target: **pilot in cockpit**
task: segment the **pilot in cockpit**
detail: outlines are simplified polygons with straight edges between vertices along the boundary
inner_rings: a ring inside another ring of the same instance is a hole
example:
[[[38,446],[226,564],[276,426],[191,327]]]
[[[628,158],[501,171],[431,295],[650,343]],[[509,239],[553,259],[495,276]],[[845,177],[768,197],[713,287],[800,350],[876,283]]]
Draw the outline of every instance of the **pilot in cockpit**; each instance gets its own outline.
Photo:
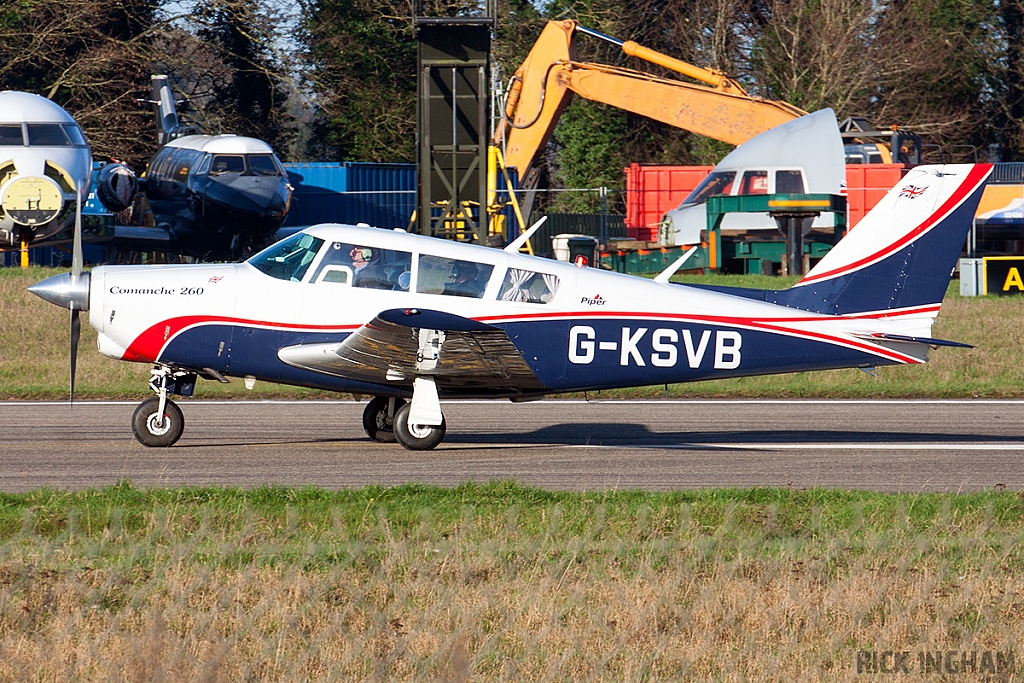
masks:
[[[374,250],[370,248],[356,245],[350,251],[354,273],[353,285],[357,287],[380,289],[392,289],[393,285],[388,278],[386,273],[380,262],[379,254],[375,254]]]

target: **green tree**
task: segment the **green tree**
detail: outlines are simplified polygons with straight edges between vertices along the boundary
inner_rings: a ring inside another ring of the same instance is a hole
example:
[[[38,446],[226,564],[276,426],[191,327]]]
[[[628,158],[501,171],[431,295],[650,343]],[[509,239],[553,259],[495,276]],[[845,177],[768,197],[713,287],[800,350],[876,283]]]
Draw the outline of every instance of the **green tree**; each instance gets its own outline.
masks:
[[[416,44],[409,3],[384,0],[313,0],[306,5],[300,37],[304,45],[308,79],[315,94],[318,111],[314,124],[316,131],[313,142],[319,154],[332,159],[362,161],[414,161],[416,157]]]
[[[22,90],[43,95],[64,106],[83,128],[97,156],[114,156],[138,166],[144,163],[153,139],[149,114],[136,100],[148,94],[148,68],[156,26],[157,0],[21,0],[16,3],[5,3],[0,10],[0,89]]]
[[[278,151],[289,149],[295,133],[293,116],[288,112],[287,66],[273,50],[279,34],[274,30],[284,22],[283,17],[268,3],[254,3],[247,0],[199,0],[189,20],[197,24],[196,37],[215,51],[214,63],[223,74],[223,83],[209,103],[210,107],[219,112],[222,124],[229,132],[263,139]]]

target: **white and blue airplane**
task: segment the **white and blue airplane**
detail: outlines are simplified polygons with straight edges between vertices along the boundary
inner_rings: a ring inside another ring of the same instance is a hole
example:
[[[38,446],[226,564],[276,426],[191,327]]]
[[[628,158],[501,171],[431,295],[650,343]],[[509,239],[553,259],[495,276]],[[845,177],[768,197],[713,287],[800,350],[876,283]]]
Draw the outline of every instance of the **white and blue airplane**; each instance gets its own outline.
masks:
[[[368,437],[419,451],[436,447],[446,434],[441,398],[484,397],[524,400],[549,394],[799,371],[923,363],[931,346],[967,346],[931,337],[931,330],[992,166],[948,165],[913,168],[896,187],[794,287],[779,291],[676,284],[667,281],[683,259],[652,280],[521,255],[519,239],[503,251],[370,227],[328,224],[310,227],[237,264],[97,267],[88,275],[77,261],[71,274],[57,275],[30,288],[35,294],[74,311],[89,310],[102,355],[153,365],[151,386],[157,395],[137,407],[132,422],[135,437],[146,446],[170,446],[183,434],[183,416],[170,395],[191,395],[197,377],[226,381],[231,376],[371,396],[362,418]]]

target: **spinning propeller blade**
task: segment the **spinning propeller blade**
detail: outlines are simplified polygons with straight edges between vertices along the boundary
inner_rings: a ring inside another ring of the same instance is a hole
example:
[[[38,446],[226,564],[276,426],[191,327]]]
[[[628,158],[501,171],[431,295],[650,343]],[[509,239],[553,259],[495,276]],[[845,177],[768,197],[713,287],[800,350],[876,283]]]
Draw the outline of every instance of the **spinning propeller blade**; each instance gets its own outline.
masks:
[[[83,265],[82,240],[82,217],[81,194],[76,187],[76,209],[73,242],[71,281],[72,285],[76,285],[81,278]],[[78,346],[81,332],[80,313],[73,301],[70,307],[70,401],[73,404]]]

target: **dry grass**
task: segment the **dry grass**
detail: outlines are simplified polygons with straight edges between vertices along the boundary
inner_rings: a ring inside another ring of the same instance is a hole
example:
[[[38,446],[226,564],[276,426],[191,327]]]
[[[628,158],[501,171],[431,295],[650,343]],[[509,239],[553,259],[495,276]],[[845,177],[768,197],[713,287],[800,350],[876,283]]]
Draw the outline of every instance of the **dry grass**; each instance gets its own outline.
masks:
[[[187,503],[179,496],[141,513],[106,507],[110,518],[53,525],[55,514],[23,497],[21,528],[0,544],[0,680],[164,681],[429,680],[454,681],[841,681],[855,680],[857,651],[1010,651],[1024,635],[1024,561],[1020,544],[1024,513],[1016,495],[940,496],[881,496],[861,493],[715,492],[688,494],[548,494],[498,485],[404,496],[399,491],[337,493],[315,510],[298,501],[270,516],[261,504],[221,501],[209,491]],[[391,510],[377,505],[391,494],[397,497]],[[919,680],[916,673],[885,680]]]

